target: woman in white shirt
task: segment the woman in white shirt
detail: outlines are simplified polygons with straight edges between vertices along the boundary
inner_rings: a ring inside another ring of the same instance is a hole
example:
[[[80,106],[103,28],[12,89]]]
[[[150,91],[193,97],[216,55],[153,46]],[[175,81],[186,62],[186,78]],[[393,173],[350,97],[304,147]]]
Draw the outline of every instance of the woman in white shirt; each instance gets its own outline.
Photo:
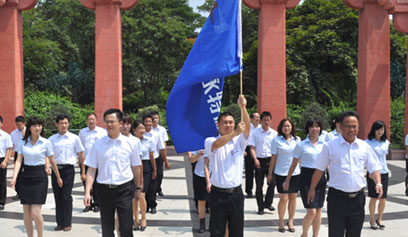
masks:
[[[370,198],[369,206],[370,218],[370,223],[371,229],[383,229],[386,227],[382,223],[382,218],[384,211],[386,203],[387,192],[388,188],[388,168],[386,160],[386,156],[388,152],[390,142],[387,139],[386,127],[384,121],[377,121],[373,123],[373,124],[366,141],[374,150],[378,158],[378,160],[381,166],[380,175],[381,173],[381,182],[383,186],[383,193],[382,198],[378,199],[378,194],[375,189],[376,185],[367,173],[367,179],[368,195]],[[378,215],[376,220],[375,218],[375,212],[377,199],[379,202],[378,207]]]
[[[27,130],[17,149],[18,155],[17,161],[15,163],[13,176],[10,187],[15,188],[16,181],[22,162],[22,158],[24,155],[24,165],[21,173],[20,200],[21,204],[23,204],[24,218],[24,222],[26,230],[28,236],[33,236],[33,229],[32,220],[34,220],[39,237],[43,237],[43,218],[41,214],[42,205],[45,204],[46,200],[48,185],[48,179],[47,175],[49,167],[47,167],[48,159],[57,178],[58,185],[61,189],[63,182],[61,178],[56,164],[54,158],[53,148],[50,141],[43,137],[43,123],[38,117],[31,117],[27,123]]]
[[[277,189],[279,193],[280,200],[278,205],[279,223],[279,232],[284,233],[285,231],[285,227],[284,218],[286,206],[288,206],[289,218],[287,224],[289,232],[296,232],[293,226],[293,222],[296,209],[296,203],[297,193],[299,190],[299,177],[300,171],[299,166],[297,166],[290,181],[289,190],[283,190],[283,184],[288,174],[293,158],[293,152],[297,143],[301,141],[296,135],[296,128],[291,120],[287,118],[285,118],[280,121],[278,128],[278,136],[272,141],[271,150],[272,155],[268,175],[268,183],[274,178],[276,182]]]
[[[306,139],[296,145],[293,156],[294,158],[287,177],[283,185],[284,190],[288,190],[292,175],[300,160],[301,167],[300,182],[300,192],[303,204],[307,211],[307,213],[303,220],[303,231],[302,236],[307,237],[310,226],[313,225],[313,236],[318,236],[321,223],[321,212],[324,202],[326,190],[326,181],[324,173],[315,189],[315,199],[309,203],[307,202],[307,198],[313,174],[315,170],[314,167],[314,162],[322,150],[324,143],[323,139],[320,135],[322,131],[322,121],[313,117],[307,121],[305,125],[305,131],[307,131],[308,135]]]

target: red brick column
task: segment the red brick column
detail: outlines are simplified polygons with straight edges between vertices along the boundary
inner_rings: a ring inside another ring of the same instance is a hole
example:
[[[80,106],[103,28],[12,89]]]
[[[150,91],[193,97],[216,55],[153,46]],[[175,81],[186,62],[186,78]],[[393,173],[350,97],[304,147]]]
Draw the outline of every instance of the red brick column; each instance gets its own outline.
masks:
[[[294,7],[298,4],[300,0],[242,0],[248,7],[259,10],[258,37],[258,66],[257,101],[258,112],[267,111],[271,112],[273,117],[271,122],[272,126],[276,129],[280,120],[286,116],[286,18],[286,10]]]
[[[0,82],[0,114],[4,120],[3,130],[10,132],[15,128],[14,122],[15,116],[24,114],[24,91],[23,62],[23,50],[22,45],[23,41],[22,32],[22,16],[21,11],[33,8],[36,4],[38,0],[0,0]]]
[[[79,0],[86,7],[95,11],[96,16],[95,29],[95,112],[97,115],[99,125],[103,125],[103,113],[110,108],[117,108],[122,110],[123,105],[122,100],[122,46],[121,19],[120,10],[130,9],[137,4],[139,0]]]

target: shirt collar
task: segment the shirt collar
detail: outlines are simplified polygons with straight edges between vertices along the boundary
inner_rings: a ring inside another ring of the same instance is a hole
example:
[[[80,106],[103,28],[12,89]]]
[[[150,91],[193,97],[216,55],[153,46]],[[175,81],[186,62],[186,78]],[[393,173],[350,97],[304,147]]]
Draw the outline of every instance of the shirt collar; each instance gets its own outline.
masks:
[[[68,137],[70,132],[68,130],[67,132],[61,135],[60,133],[56,133],[58,134],[58,138],[63,137]]]
[[[108,143],[116,141],[122,142],[123,141],[128,138],[126,137],[120,133],[120,134],[117,138],[113,139],[108,136],[110,135],[105,136],[107,137],[107,142],[105,143]]]
[[[344,138],[341,134],[340,139],[341,139],[340,144],[346,143],[347,144],[351,145],[355,144],[358,145],[357,141],[358,139],[356,136],[355,140],[351,143],[350,143],[344,139]]]

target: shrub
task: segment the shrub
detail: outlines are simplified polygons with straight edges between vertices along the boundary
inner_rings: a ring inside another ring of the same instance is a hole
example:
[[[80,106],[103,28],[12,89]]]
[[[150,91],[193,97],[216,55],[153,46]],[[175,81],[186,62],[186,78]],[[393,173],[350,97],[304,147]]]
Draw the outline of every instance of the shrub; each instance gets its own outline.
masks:
[[[397,98],[391,101],[391,128],[389,129],[390,133],[390,138],[392,145],[393,148],[403,148],[404,146],[404,115],[405,105],[404,101],[402,97]]]

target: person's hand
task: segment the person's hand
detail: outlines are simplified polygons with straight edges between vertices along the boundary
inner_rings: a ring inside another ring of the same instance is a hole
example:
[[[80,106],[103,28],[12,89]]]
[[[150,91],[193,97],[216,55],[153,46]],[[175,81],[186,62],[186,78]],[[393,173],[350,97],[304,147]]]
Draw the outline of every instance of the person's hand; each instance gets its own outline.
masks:
[[[273,178],[273,175],[268,173],[267,180],[268,184],[272,182]]]
[[[312,202],[313,202],[315,195],[315,190],[310,189],[308,193],[307,199],[307,203],[310,204]]]
[[[5,160],[0,164],[0,168],[5,169],[7,166],[7,161]]]
[[[204,150],[200,150],[198,154],[199,156],[203,156],[204,154]]]
[[[60,178],[57,179],[58,185],[61,189],[63,185],[63,180]]]
[[[11,186],[10,184],[11,188],[15,189],[16,180],[14,177],[11,182]]]
[[[283,190],[286,191],[289,189],[289,181],[287,178],[283,184]]]
[[[237,128],[235,130],[236,135],[238,135],[245,131],[245,126],[244,122],[240,122],[239,124],[238,122]]]
[[[155,179],[157,175],[157,171],[155,170],[153,170],[152,177],[152,179]]]
[[[380,194],[378,195],[378,199],[382,199],[381,198],[383,194],[383,186],[381,185],[376,185],[375,189],[376,187],[376,193]]]
[[[47,175],[51,175],[51,169],[48,167],[46,167],[45,170],[47,174]]]
[[[141,190],[139,189],[137,189],[135,193],[134,199],[137,200],[139,200],[141,197]]]
[[[210,183],[208,183],[206,187],[207,192],[210,193],[211,192],[211,188],[212,184]]]
[[[170,169],[170,166],[168,161],[165,161],[165,167],[166,169]]]
[[[89,207],[91,204],[91,198],[90,194],[85,193],[84,200],[83,199],[84,206]]]
[[[83,173],[81,175],[81,180],[82,182],[86,180],[86,175],[87,174]]]
[[[260,163],[258,159],[257,158],[254,162],[255,167],[258,169],[260,169]]]
[[[238,104],[240,108],[245,108],[247,104],[247,100],[246,99],[243,95],[239,95],[238,100]]]

